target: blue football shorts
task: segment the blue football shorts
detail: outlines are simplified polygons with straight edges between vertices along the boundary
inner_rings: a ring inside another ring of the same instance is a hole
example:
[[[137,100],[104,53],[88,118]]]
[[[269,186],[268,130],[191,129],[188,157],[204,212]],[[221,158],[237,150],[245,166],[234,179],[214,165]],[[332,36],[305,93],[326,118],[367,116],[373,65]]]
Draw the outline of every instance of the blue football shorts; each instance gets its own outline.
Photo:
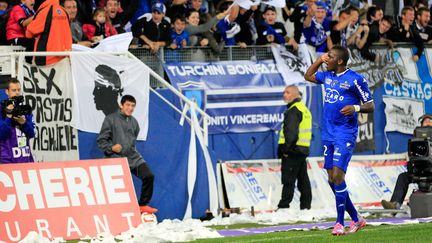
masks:
[[[343,140],[337,141],[323,141],[324,151],[324,168],[328,170],[333,168],[335,166],[341,169],[346,173],[348,165],[354,151],[355,143],[351,141]]]

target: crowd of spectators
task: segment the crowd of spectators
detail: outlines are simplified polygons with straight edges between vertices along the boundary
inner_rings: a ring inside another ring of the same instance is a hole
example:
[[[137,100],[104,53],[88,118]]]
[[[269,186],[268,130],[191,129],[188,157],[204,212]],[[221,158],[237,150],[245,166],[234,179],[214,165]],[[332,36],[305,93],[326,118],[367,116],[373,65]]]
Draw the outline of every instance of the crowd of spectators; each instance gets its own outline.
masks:
[[[359,49],[363,57],[371,61],[379,62],[380,57],[368,50],[372,43],[379,42],[392,46],[394,42],[409,42],[415,44],[417,50],[412,57],[414,61],[418,60],[424,49],[424,43],[432,42],[432,30],[430,16],[432,1],[422,0],[402,1],[405,3],[390,4],[391,0],[386,1],[310,0],[286,0],[286,7],[279,8],[266,4],[253,5],[253,1],[210,0],[41,0],[0,0],[1,25],[5,31],[1,32],[0,45],[20,45],[29,50],[37,50],[38,40],[33,34],[29,32],[29,25],[41,18],[39,13],[48,2],[53,6],[60,3],[67,14],[70,24],[72,43],[80,44],[89,47],[94,47],[104,38],[124,32],[132,32],[134,39],[130,47],[141,47],[149,49],[155,54],[161,48],[179,49],[189,46],[209,46],[215,53],[219,53],[226,46],[235,46],[246,47],[250,45],[287,44],[297,49],[299,43],[306,43],[314,48],[318,54],[327,52],[334,44]],[[70,46],[63,45],[59,51],[69,50]],[[40,29],[39,32],[48,32],[52,34],[52,30]],[[67,30],[63,29],[61,35]]]

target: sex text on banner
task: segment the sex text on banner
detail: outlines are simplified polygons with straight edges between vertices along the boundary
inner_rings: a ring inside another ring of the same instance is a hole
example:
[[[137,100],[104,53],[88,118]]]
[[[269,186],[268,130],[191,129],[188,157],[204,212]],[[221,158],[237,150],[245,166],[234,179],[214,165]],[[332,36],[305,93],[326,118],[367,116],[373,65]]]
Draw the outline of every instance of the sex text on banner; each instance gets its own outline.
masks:
[[[229,161],[221,162],[221,168],[228,201],[230,207],[250,208],[252,206],[258,210],[275,210],[280,199],[282,187],[280,170],[281,166],[280,160],[269,160]],[[406,158],[404,154],[400,154],[389,156],[354,156],[350,164],[346,177],[347,184],[350,189],[350,195],[354,203],[361,206],[378,206],[382,199],[388,200],[391,196],[398,175],[402,172],[406,171]],[[334,207],[334,197],[327,182],[327,174],[323,167],[323,157],[312,157],[307,159],[308,163],[308,173],[310,180],[313,194],[312,207],[316,209],[320,208],[327,209]],[[299,208],[299,202],[300,194],[296,188],[293,200],[290,207]]]
[[[209,125],[209,133],[214,134],[232,132],[245,132],[258,131],[279,130],[285,107],[282,97],[283,90],[286,85],[279,73],[273,60],[265,60],[263,61],[225,61],[208,63],[198,62],[168,63],[164,65],[165,70],[172,84],[178,88],[186,97],[197,102],[199,106],[207,112],[211,117]],[[311,87],[302,85],[301,90],[303,91],[305,100],[310,97]]]
[[[0,241],[11,242],[17,242],[24,238],[28,232],[33,231],[44,237],[51,239],[61,237],[65,239],[79,239],[87,236],[94,237],[101,233],[108,233],[115,235],[137,226],[141,223],[141,219],[137,202],[127,161],[125,158],[91,160],[47,163],[31,163],[0,165],[0,179],[2,186],[0,193],[0,222]]]
[[[119,107],[121,97],[126,94],[134,96],[136,100],[136,107],[133,115],[139,123],[140,127],[140,131],[138,135],[138,140],[146,140],[148,130],[149,84],[149,71],[147,66],[138,60],[126,57],[100,53],[96,54],[89,52],[87,53],[71,53],[71,62],[73,82],[75,90],[74,95],[74,114],[76,114],[72,122],[77,129],[88,132],[99,133],[103,121],[106,115],[110,114],[117,111]]]
[[[20,66],[18,70],[18,78],[22,83],[22,89],[26,104],[31,105],[36,125],[36,134],[35,138],[31,140],[32,144],[32,150],[35,160],[45,162],[52,161],[79,160],[78,141],[78,131],[70,125],[74,115],[73,110],[73,92],[69,60],[67,58],[54,65],[41,67],[31,65],[26,63]]]

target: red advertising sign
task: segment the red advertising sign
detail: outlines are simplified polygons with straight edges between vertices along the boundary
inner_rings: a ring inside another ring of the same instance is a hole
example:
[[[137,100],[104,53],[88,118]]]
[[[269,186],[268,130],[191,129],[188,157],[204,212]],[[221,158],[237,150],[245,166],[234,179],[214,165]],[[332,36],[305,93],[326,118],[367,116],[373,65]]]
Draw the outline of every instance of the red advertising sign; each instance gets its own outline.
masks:
[[[0,241],[15,242],[24,238],[29,231],[34,231],[41,235],[50,239],[60,237],[67,239],[79,239],[87,235],[93,237],[100,233],[107,232],[115,235],[137,226],[141,223],[139,209],[128,164],[126,158],[110,159],[40,163],[12,164],[0,164]]]

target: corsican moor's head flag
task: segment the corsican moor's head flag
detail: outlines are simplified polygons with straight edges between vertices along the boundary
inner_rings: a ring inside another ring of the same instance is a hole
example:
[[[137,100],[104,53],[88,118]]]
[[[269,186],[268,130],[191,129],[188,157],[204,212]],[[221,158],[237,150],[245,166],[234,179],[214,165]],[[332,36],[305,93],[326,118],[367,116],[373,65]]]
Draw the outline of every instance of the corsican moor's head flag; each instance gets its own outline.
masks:
[[[137,102],[133,116],[138,120],[140,127],[139,140],[145,140],[147,136],[148,125],[149,85],[149,74],[148,67],[138,60],[108,54],[82,53],[71,53],[72,74],[75,90],[75,103],[74,110],[76,115],[73,124],[80,130],[97,133],[99,132],[105,116],[118,110],[121,97],[126,94],[134,96]]]

